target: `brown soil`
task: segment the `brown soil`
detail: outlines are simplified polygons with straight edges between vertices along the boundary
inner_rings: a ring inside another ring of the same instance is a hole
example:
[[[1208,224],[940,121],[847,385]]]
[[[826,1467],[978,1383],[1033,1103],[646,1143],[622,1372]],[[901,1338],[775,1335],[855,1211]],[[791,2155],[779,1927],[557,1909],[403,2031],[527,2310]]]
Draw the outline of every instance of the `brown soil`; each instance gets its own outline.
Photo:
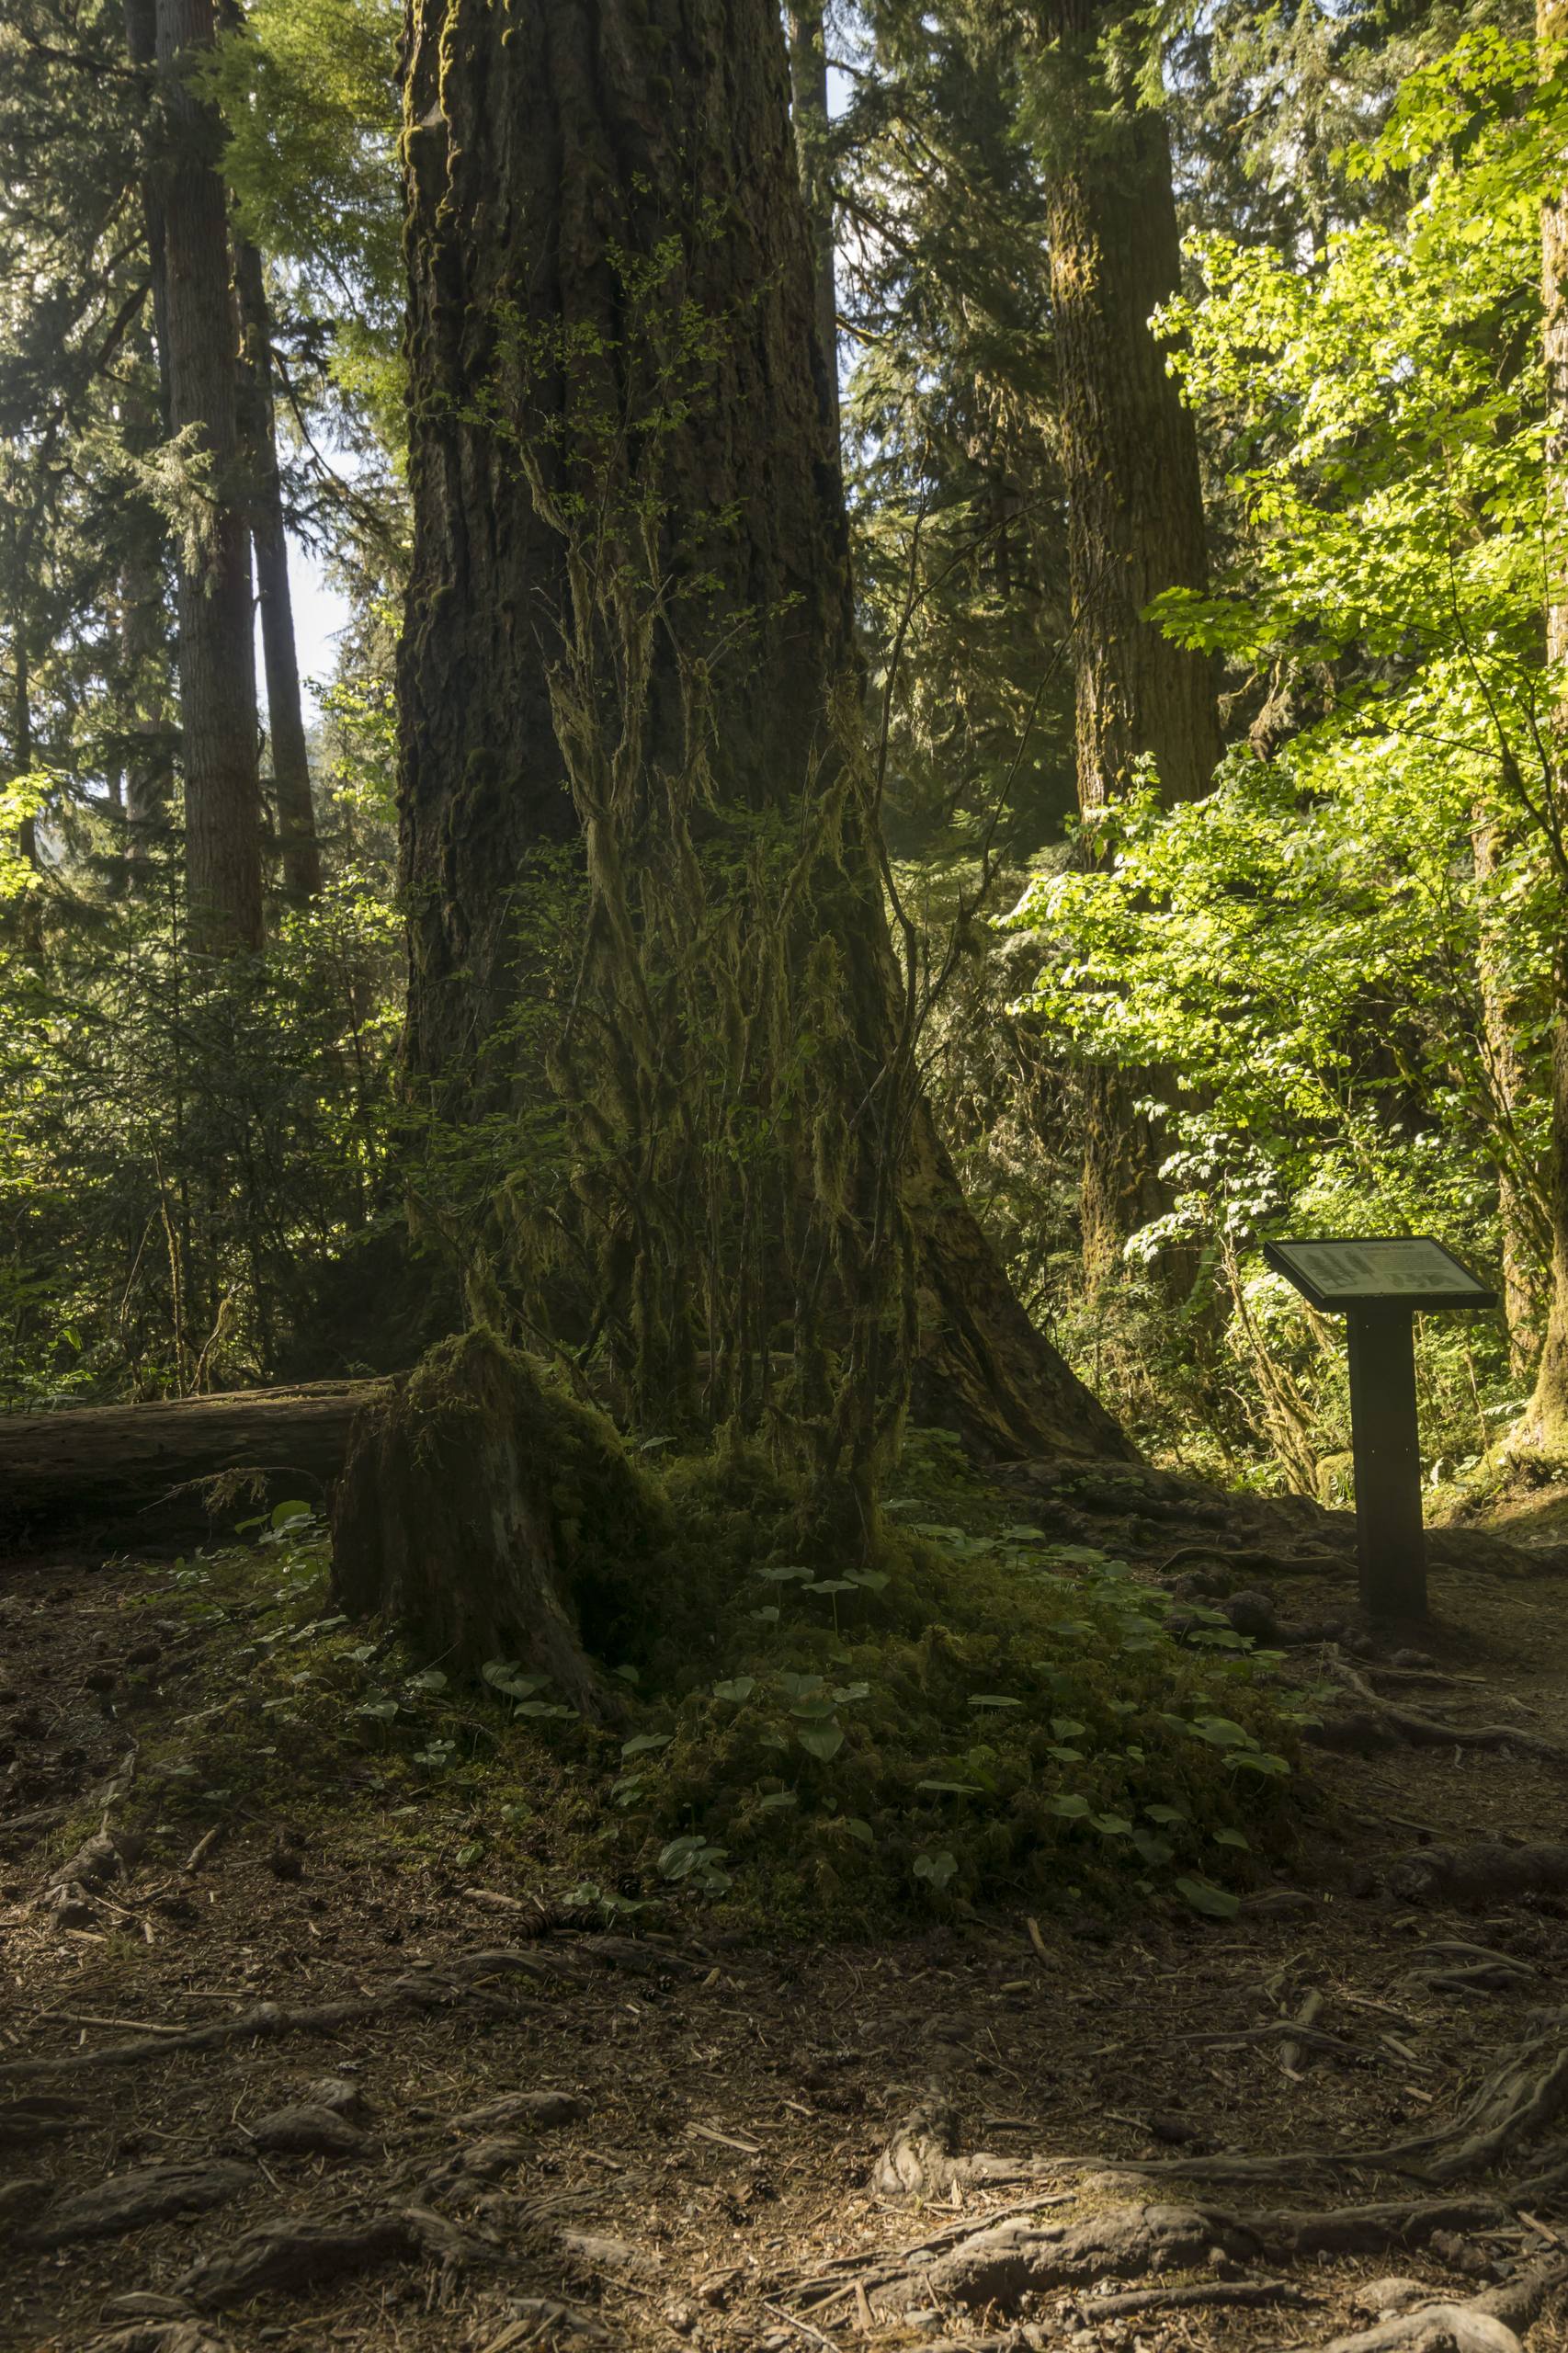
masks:
[[[1398,2342],[1568,2347],[1560,2301],[1518,2290],[1568,2244],[1568,2183],[1556,2187],[1568,2106],[1544,2097],[1496,2172],[1451,2181],[1416,2159],[1355,2169],[1333,2154],[1390,2149],[1447,2126],[1515,2052],[1568,2047],[1568,1900],[1535,1893],[1467,1912],[1406,1904],[1387,1886],[1392,1859],[1425,1844],[1568,1842],[1568,1774],[1550,1756],[1427,1745],[1315,1756],[1312,1782],[1339,1805],[1310,1813],[1290,1883],[1262,1888],[1231,1922],[1157,1912],[969,1921],[887,1942],[824,1949],[722,1941],[698,1908],[670,1936],[604,1936],[553,1918],[521,1879],[471,1891],[447,1859],[382,1825],[294,1831],[241,1808],[187,1869],[187,1840],[156,1839],[60,1912],[38,1901],[72,1843],[115,1818],[114,1777],[146,1725],[193,1716],[206,1702],[202,1631],[125,1607],[136,1571],[53,1563],[7,1568],[0,1594],[0,2347],[165,2353],[344,2346],[387,2353],[502,2353],[530,2344],[787,2349],[1024,2344],[1131,2352],[1327,2346],[1390,2303],[1356,2300],[1392,2273],[1478,2314],[1503,2336],[1410,2335]],[[1153,2200],[1234,2215],[1431,2200],[1446,2195],[1474,2210],[1361,2256],[1179,2245],[1085,2258],[1084,2278],[966,2304],[889,2259],[918,2245],[940,2256],[994,2213],[1092,2225]],[[1563,1583],[1464,1570],[1437,1576],[1426,1669],[1358,1654],[1354,1670],[1403,1707],[1553,1735],[1568,1722]],[[303,2219],[330,2230],[274,2245],[273,2287],[224,2290],[222,2266],[258,2227]],[[1295,1574],[1272,1587],[1282,1617],[1346,1617],[1343,1584]],[[1222,2153],[1303,2154],[1274,2180],[1213,2182]],[[70,2201],[114,2178],[125,2193],[98,2236]],[[1180,2158],[1188,2174],[1108,2182],[1108,2165]],[[491,2120],[472,2113],[515,2093],[574,2095]],[[903,2124],[920,2115],[903,2177],[881,2160]],[[1191,2302],[1273,2281],[1272,2301]],[[257,2006],[336,2013],[291,2028]],[[192,2049],[178,2029],[230,2026]]]

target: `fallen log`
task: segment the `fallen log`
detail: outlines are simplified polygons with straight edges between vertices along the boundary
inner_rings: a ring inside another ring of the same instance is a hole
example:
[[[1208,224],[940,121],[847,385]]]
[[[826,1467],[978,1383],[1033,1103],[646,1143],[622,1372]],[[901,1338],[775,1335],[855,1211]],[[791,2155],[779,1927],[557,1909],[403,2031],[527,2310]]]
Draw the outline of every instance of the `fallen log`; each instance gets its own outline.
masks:
[[[143,1404],[0,1415],[0,1553],[16,1554],[70,1540],[122,1548],[212,1540],[256,1511],[296,1497],[325,1510],[341,1470],[354,1417],[364,1405],[391,1392],[387,1380],[321,1382]]]

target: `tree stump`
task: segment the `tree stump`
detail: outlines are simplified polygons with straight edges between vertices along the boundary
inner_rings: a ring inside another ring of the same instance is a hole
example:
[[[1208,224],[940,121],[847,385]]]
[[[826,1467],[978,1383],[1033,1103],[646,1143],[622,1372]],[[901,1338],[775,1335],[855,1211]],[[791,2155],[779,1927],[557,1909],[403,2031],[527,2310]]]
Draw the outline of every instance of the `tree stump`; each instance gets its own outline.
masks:
[[[353,1618],[380,1617],[398,1624],[422,1656],[459,1672],[506,1658],[549,1677],[560,1698],[597,1719],[612,1710],[590,1654],[595,1632],[618,1615],[618,1600],[665,1535],[659,1500],[632,1467],[608,1419],[563,1394],[545,1374],[490,1331],[476,1330],[439,1344],[391,1395],[361,1415],[352,1432],[334,1511],[334,1590],[337,1606]]]

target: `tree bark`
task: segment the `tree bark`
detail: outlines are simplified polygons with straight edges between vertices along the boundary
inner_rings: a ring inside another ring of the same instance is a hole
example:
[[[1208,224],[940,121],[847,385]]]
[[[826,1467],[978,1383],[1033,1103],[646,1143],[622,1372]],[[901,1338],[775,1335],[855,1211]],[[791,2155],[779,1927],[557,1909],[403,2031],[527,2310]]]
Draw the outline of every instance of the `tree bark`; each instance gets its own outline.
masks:
[[[1527,1076],[1517,1038],[1520,1011],[1504,980],[1497,919],[1483,905],[1478,962],[1485,1088],[1490,1123],[1499,1142],[1494,1154],[1502,1249],[1503,1302],[1512,1373],[1518,1379],[1528,1378],[1538,1363],[1547,1307],[1546,1257],[1551,1254],[1550,1214],[1543,1219],[1539,1171],[1521,1165],[1517,1145],[1518,1115],[1527,1098]],[[1500,847],[1498,824],[1494,817],[1479,812],[1471,828],[1476,881],[1484,887],[1496,871]]]
[[[1000,1452],[1125,1449],[1125,1440],[1022,1314],[955,1186],[925,1112],[881,899],[881,853],[862,746],[841,478],[823,389],[811,248],[788,118],[785,49],[775,0],[527,0],[510,17],[416,0],[405,85],[415,543],[401,668],[403,866],[411,919],[408,1068],[450,1117],[506,1108],[535,1123],[506,1174],[493,1262],[546,1263],[527,1314],[583,1347],[618,1333],[642,1408],[767,1423],[776,1351],[793,1350],[792,1413],[832,1423],[823,1363],[868,1363],[890,1396],[913,1348],[972,1435]],[[887,1268],[908,1259],[924,1313],[915,1336]],[[572,1161],[570,1181],[541,1199],[535,1174],[555,1154]]]
[[[793,120],[807,219],[812,246],[817,342],[824,370],[818,395],[826,405],[835,449],[841,449],[842,436],[839,382],[835,208],[826,142],[830,127],[824,0],[788,0],[786,13]]]
[[[323,1382],[141,1404],[0,1415],[0,1552],[71,1539],[131,1545],[203,1540],[268,1505],[298,1498],[324,1513],[338,1479],[357,1415],[391,1393],[387,1381]]]
[[[1568,919],[1565,915],[1552,966],[1551,1175],[1552,1268],[1546,1331],[1532,1399],[1520,1435],[1554,1459],[1568,1460]],[[1542,323],[1548,434],[1546,455],[1546,654],[1552,665],[1568,662],[1568,186],[1542,208]],[[1568,40],[1568,0],[1538,0],[1537,34],[1543,72],[1554,69]],[[1548,737],[1553,768],[1548,785],[1561,824],[1568,821],[1568,706],[1559,703]],[[1559,856],[1557,881],[1568,904],[1568,872]]]
[[[322,874],[301,699],[288,564],[288,545],[277,452],[270,321],[261,255],[254,244],[236,233],[234,243],[235,282],[241,330],[241,430],[250,479],[250,529],[254,550],[284,896],[301,904],[320,892]]]
[[[237,335],[232,298],[226,201],[217,165],[222,131],[214,107],[199,97],[186,69],[215,37],[214,0],[156,0],[157,63],[171,140],[160,174],[165,241],[170,426],[176,434],[187,431],[207,465],[199,546],[184,545],[178,552],[178,657],[185,785],[186,856],[190,937],[199,952],[222,955],[260,948],[263,933],[259,781],[248,534],[238,477],[236,403]]]
[[[20,778],[30,775],[34,760],[31,715],[31,681],[26,618],[19,609],[12,623],[11,742],[11,776]],[[22,957],[35,963],[42,954],[42,913],[37,888],[28,888],[21,896],[17,911],[17,939]],[[40,870],[36,818],[31,813],[21,818],[17,829],[17,852],[36,877]]]
[[[1174,644],[1142,611],[1165,589],[1207,585],[1205,524],[1196,430],[1148,322],[1180,288],[1180,251],[1168,135],[1162,114],[1108,86],[1097,46],[1118,19],[1117,0],[1044,0],[1040,26],[1051,43],[1050,122],[1042,139],[1062,471],[1066,495],[1078,805],[1087,825],[1137,786],[1150,762],[1167,806],[1207,791],[1221,748],[1211,660]],[[1108,1277],[1128,1234],[1163,1206],[1156,1136],[1134,1100],[1165,1092],[1160,1075],[1095,1067],[1083,1074],[1085,1157],[1082,1204],[1084,1263],[1091,1289]]]

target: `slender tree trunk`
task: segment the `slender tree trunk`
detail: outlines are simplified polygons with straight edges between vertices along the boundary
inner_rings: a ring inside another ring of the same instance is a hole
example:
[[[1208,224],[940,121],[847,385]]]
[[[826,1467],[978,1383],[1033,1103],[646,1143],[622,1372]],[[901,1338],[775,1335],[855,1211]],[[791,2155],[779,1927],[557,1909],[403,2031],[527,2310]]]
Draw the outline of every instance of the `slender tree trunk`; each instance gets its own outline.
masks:
[[[1527,1099],[1528,1083],[1517,1036],[1520,1009],[1509,993],[1502,969],[1502,945],[1496,920],[1483,906],[1478,961],[1485,1073],[1491,1122],[1500,1140],[1495,1156],[1504,1283],[1504,1303],[1512,1372],[1521,1380],[1533,1372],[1539,1358],[1547,1304],[1543,1256],[1550,1249],[1550,1230],[1543,1230],[1540,1188],[1519,1166],[1515,1142],[1520,1112]],[[1501,848],[1496,819],[1481,812],[1472,825],[1472,849],[1477,881],[1483,888],[1496,871]]]
[[[260,814],[249,549],[244,509],[239,494],[236,409],[237,334],[232,297],[226,200],[217,166],[222,131],[215,111],[191,86],[184,70],[214,39],[213,0],[157,0],[157,61],[171,140],[162,174],[170,423],[176,435],[188,429],[207,463],[203,540],[199,554],[182,549],[178,570],[179,665],[186,803],[187,876],[192,943],[201,953],[224,954],[259,948],[263,935]]]
[[[164,200],[160,175],[149,157],[141,177],[141,197],[146,233],[163,427],[166,435],[171,429],[172,405],[168,368],[167,288]],[[122,0],[128,53],[132,66],[139,70],[144,143],[151,133],[151,102],[157,60],[157,0]]]
[[[319,892],[322,879],[289,578],[287,537],[277,450],[269,313],[261,256],[255,244],[236,234],[234,246],[236,288],[242,336],[241,430],[251,479],[251,533],[255,554],[268,721],[285,896],[301,904]]]
[[[34,756],[31,713],[31,677],[26,620],[19,610],[11,626],[13,667],[10,722],[10,766],[13,778],[26,777],[33,771]],[[29,889],[20,898],[17,932],[21,955],[35,962],[42,953],[42,913],[36,889]],[[35,876],[40,871],[36,817],[29,814],[21,818],[17,830],[17,852]]]
[[[1040,23],[1052,44],[1042,149],[1060,415],[1060,455],[1067,504],[1078,802],[1086,822],[1128,795],[1151,761],[1167,805],[1206,791],[1221,749],[1212,663],[1174,644],[1142,613],[1153,598],[1171,586],[1203,587],[1207,580],[1205,529],[1196,431],[1148,322],[1179,288],[1180,253],[1167,129],[1162,115],[1108,88],[1096,51],[1116,11],[1093,0],[1046,0]],[[1091,1288],[1106,1279],[1128,1233],[1162,1206],[1157,1139],[1134,1100],[1164,1092],[1159,1075],[1092,1068],[1082,1078],[1085,1154],[1082,1201],[1084,1260]]]
[[[811,1427],[859,1473],[895,1422],[912,1356],[950,1417],[999,1450],[1125,1450],[1125,1440],[1019,1311],[953,1179],[913,1074],[916,1058],[887,930],[859,700],[841,483],[826,408],[806,360],[817,347],[812,250],[788,119],[786,55],[775,0],[526,0],[511,15],[415,0],[406,83],[415,543],[401,668],[403,860],[411,922],[409,1072],[450,1115],[511,1108],[523,1121],[470,1294],[491,1315],[515,1279],[529,1329],[610,1347],[634,1411]],[[876,1400],[851,1434],[838,1425],[853,1396]]]
[[[1568,158],[1564,158],[1564,189],[1542,209],[1542,306],[1548,431],[1546,460],[1546,653],[1552,665],[1568,662]],[[1568,917],[1566,913],[1552,961],[1551,1161],[1552,1274],[1546,1331],[1533,1397],[1521,1434],[1555,1459],[1568,1460]],[[1543,70],[1555,68],[1568,39],[1568,0],[1538,0],[1537,29]],[[1568,824],[1568,706],[1559,704],[1550,739],[1554,767],[1550,787],[1561,824]],[[1568,908],[1568,874],[1558,856],[1558,882]]]
[[[826,147],[829,127],[828,79],[824,0],[787,0],[786,16],[793,119],[806,214],[813,252],[816,332],[822,367],[821,394],[830,418],[834,448],[841,448],[841,411],[838,371],[837,305],[834,197]]]

